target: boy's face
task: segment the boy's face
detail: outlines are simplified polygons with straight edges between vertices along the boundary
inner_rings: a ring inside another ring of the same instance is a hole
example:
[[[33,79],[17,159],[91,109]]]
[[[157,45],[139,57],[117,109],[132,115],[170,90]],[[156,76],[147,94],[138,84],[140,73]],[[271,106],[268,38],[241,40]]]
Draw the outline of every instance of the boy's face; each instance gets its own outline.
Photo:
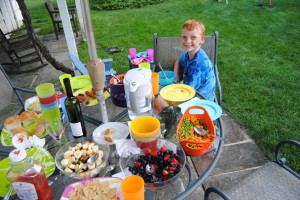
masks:
[[[205,37],[201,37],[201,31],[199,30],[190,30],[190,31],[185,28],[181,30],[183,31],[182,32],[181,39],[182,46],[186,51],[190,53],[194,53],[194,54],[199,50],[201,46],[204,42],[205,41]]]

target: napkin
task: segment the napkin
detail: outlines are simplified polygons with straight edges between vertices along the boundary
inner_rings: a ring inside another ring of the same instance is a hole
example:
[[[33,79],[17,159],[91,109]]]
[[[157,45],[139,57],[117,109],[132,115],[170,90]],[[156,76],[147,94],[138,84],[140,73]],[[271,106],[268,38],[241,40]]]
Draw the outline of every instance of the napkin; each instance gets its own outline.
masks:
[[[116,148],[118,155],[123,156],[125,158],[129,157],[132,154],[140,154],[141,151],[139,147],[138,148],[136,144],[133,140],[127,139],[122,139],[120,140],[115,140]],[[125,151],[127,152],[124,152]]]

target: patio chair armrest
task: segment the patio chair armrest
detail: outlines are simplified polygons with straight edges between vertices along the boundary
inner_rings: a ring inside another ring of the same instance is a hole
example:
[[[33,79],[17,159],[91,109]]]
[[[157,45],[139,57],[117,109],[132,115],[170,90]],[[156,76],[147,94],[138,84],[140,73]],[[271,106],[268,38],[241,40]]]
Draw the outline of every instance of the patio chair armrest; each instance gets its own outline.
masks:
[[[76,9],[76,6],[75,5],[71,5],[66,7],[69,9]],[[54,7],[54,10],[59,10],[59,8],[58,7]]]
[[[219,189],[220,188],[214,187],[210,187],[205,190],[205,194],[204,199],[206,200],[210,199],[209,198],[210,193],[215,193],[222,197],[224,200],[231,200],[226,193]]]
[[[36,91],[23,88],[17,87],[14,86],[14,89],[24,92],[35,94],[36,94]]]
[[[25,26],[24,28],[20,28],[16,30],[14,30],[10,32],[5,33],[5,35],[13,34],[17,32],[22,30],[26,30]]]
[[[300,179],[300,175],[292,169],[285,165],[287,160],[286,159],[286,158],[280,156],[280,151],[283,146],[287,144],[294,145],[300,149],[300,142],[295,140],[287,139],[288,140],[284,140],[278,143],[275,150],[275,160],[272,162],[274,162],[282,167],[288,171],[299,179]]]
[[[61,12],[57,11],[48,11],[52,14],[59,14]]]

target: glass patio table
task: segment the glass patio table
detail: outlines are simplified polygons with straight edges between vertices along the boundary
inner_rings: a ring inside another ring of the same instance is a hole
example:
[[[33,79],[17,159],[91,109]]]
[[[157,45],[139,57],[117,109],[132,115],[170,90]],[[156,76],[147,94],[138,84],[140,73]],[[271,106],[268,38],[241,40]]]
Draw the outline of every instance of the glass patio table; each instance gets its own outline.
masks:
[[[145,199],[183,199],[191,195],[199,195],[191,193],[195,192],[198,187],[202,185],[212,172],[217,163],[220,158],[224,144],[224,141],[216,139],[214,144],[211,147],[207,153],[201,156],[187,156],[187,161],[183,172],[177,180],[173,183],[165,188],[155,191],[145,191]],[[56,166],[54,173],[48,178],[48,182],[51,186],[53,191],[53,195],[52,199],[60,199],[61,196],[65,188],[72,183],[78,181],[77,179],[65,177]],[[112,104],[111,99],[106,100],[108,115],[111,121],[124,122],[130,121],[127,113],[127,109],[117,107]],[[116,152],[116,145],[109,145],[111,151],[109,157],[107,166],[111,164],[116,164],[115,169],[109,171],[105,174],[103,174],[107,167],[106,167],[98,174],[101,176],[109,177],[117,173],[121,172],[118,162],[119,162],[119,157]],[[101,122],[93,119],[98,119],[97,113],[94,106],[85,108],[84,113],[92,118],[86,118],[89,123],[86,123],[87,131],[90,137]],[[45,147],[54,157],[59,148],[58,143],[48,135],[45,137],[46,141]],[[224,137],[222,120],[221,117],[214,121],[214,123],[217,128],[217,135]],[[14,147],[6,147],[0,144],[0,159],[3,160]],[[63,143],[73,139],[69,125],[67,126],[63,140]],[[16,195],[12,195],[9,199],[17,199]],[[196,93],[196,96],[203,98],[202,94]],[[162,132],[164,131],[162,126]]]

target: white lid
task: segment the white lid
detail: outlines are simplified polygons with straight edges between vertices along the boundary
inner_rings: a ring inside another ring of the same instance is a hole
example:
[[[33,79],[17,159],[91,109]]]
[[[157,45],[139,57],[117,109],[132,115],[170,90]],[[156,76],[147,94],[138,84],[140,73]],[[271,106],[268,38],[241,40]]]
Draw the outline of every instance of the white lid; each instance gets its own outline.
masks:
[[[12,139],[13,146],[19,149],[26,149],[27,145],[28,142],[27,137],[25,134],[19,133],[15,135],[14,135]]]
[[[130,90],[131,92],[135,92],[140,86],[146,86],[146,90],[148,85],[148,84],[150,81],[152,76],[151,75],[152,73],[150,69],[142,68],[133,68],[135,69],[130,69],[126,74],[124,78],[124,84],[130,86]]]
[[[19,162],[26,158],[27,154],[27,152],[23,149],[16,149],[12,151],[11,151],[9,155],[10,159],[10,161],[16,163],[14,162]]]

